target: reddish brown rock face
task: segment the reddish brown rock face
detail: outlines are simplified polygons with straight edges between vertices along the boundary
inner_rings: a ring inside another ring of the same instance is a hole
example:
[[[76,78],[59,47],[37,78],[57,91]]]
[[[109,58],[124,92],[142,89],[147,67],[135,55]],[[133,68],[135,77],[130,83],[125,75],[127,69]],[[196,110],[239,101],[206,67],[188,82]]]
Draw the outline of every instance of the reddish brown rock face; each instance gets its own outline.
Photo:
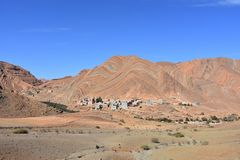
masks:
[[[17,92],[31,88],[32,86],[36,86],[41,84],[42,82],[34,77],[30,72],[20,67],[4,62],[0,62],[0,85],[5,89],[12,90]]]
[[[84,70],[74,77],[67,77],[43,82],[38,80],[27,71],[19,67],[2,62],[0,64],[0,85],[5,89],[16,91],[32,97],[40,101],[50,101],[61,103],[70,106],[75,106],[82,97],[95,97],[129,99],[131,98],[150,99],[155,99],[175,97],[185,101],[194,102],[200,102],[203,106],[214,110],[231,112],[240,111],[239,105],[240,101],[240,61],[236,60],[220,58],[210,59],[201,59],[188,62],[176,63],[161,62],[155,63],[132,56],[119,56],[111,58],[101,65],[89,70]]]
[[[37,79],[29,72],[25,70],[20,67],[3,62],[0,62],[0,117],[22,117],[41,116],[46,115],[55,114],[58,112],[55,110],[47,107],[46,105],[41,103],[36,100],[28,98],[25,96],[20,94],[24,91],[28,92],[29,89],[36,87],[36,86],[41,84],[42,82]]]
[[[127,99],[132,98],[153,99],[162,98],[177,97],[187,101],[196,102],[200,102],[215,109],[240,110],[238,106],[240,94],[239,95],[240,83],[240,61],[236,60],[220,58],[212,59],[200,59],[189,62],[175,63],[161,62],[155,63],[132,56],[120,56],[111,58],[101,65],[98,66],[91,70],[85,70],[75,77],[68,77],[61,79],[49,81],[39,87],[41,92],[35,96],[42,100],[47,100],[46,98],[69,105],[75,105],[78,100],[82,97],[87,96],[109,98],[114,98]]]

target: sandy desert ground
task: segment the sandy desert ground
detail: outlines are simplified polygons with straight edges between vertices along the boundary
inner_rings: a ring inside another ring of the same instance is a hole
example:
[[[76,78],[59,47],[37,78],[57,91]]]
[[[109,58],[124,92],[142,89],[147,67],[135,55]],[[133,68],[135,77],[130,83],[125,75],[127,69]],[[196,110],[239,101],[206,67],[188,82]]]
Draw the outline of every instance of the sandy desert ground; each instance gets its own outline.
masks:
[[[125,114],[121,112],[89,111],[83,114],[81,113],[76,113],[53,116],[28,118],[0,118],[0,160],[59,160],[99,160],[194,160],[240,160],[240,122],[225,122],[214,126],[202,125],[178,124],[173,123],[155,122],[132,118],[129,114]],[[28,134],[17,134],[13,132],[21,130],[27,130]],[[174,133],[179,133],[185,137],[178,136]]]

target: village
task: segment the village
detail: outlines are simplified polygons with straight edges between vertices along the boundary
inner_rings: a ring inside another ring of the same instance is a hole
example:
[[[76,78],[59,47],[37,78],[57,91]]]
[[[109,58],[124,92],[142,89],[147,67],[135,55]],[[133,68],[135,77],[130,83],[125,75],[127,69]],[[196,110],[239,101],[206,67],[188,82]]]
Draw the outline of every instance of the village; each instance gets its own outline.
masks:
[[[78,103],[79,106],[92,106],[92,109],[95,110],[101,110],[105,108],[108,108],[112,110],[112,111],[119,110],[127,110],[131,107],[148,106],[165,105],[169,105],[180,106],[184,108],[188,106],[195,107],[199,106],[201,104],[198,102],[191,102],[183,101],[174,97],[171,98],[171,100],[157,99],[149,99],[145,100],[141,99],[131,99],[127,100],[113,99],[103,99],[100,97],[96,98],[94,97],[92,98],[88,97],[84,97],[86,98],[82,98]]]
[[[80,100],[78,105],[83,106],[89,107],[93,110],[100,110],[98,111],[105,110],[117,111],[122,110],[128,110],[131,108],[137,107],[142,108],[143,106],[150,107],[164,105],[168,105],[175,107],[179,107],[183,109],[187,109],[189,107],[200,107],[200,102],[192,102],[182,101],[181,99],[174,97],[169,98],[168,100],[160,99],[146,99],[148,100],[140,99],[134,99],[134,98],[129,100],[111,99],[102,99],[101,97],[95,98],[86,97]],[[214,115],[211,115],[207,117],[206,118],[204,113],[200,113],[202,114],[198,117],[193,118],[191,116],[178,119],[171,119],[168,117],[160,117],[156,118],[150,117],[144,117],[139,115],[135,115],[134,118],[139,119],[143,119],[149,121],[154,121],[172,123],[182,124],[203,125],[208,125],[210,126],[224,122],[229,122],[236,121],[240,120],[240,117],[236,114],[230,114],[223,117],[218,117]]]

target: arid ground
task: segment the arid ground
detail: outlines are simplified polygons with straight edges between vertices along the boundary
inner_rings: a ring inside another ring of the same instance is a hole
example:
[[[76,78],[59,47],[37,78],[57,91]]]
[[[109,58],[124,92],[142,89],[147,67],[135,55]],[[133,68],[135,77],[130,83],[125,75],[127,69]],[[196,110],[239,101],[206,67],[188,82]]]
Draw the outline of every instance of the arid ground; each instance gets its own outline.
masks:
[[[172,123],[156,122],[133,118],[132,116],[121,111],[116,112],[88,111],[83,114],[79,112],[54,116],[27,118],[0,118],[0,160],[55,160],[59,159],[64,160],[143,160],[217,160],[240,160],[240,122],[225,122],[215,125],[208,125],[178,124]],[[27,133],[21,133],[21,131],[27,131]]]

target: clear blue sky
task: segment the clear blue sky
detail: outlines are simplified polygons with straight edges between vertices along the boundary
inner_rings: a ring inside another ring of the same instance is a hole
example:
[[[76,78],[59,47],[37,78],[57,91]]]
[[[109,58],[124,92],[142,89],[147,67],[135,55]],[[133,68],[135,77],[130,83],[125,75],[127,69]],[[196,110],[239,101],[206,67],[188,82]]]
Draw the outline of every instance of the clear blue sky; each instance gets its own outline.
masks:
[[[174,62],[185,61],[197,58],[212,57],[226,57],[240,59],[240,0],[0,0],[0,60],[5,61],[19,65],[30,71],[39,78],[53,78],[62,77],[66,75],[74,75],[84,68],[92,68],[100,64],[113,55],[135,55],[153,61],[170,61]]]

